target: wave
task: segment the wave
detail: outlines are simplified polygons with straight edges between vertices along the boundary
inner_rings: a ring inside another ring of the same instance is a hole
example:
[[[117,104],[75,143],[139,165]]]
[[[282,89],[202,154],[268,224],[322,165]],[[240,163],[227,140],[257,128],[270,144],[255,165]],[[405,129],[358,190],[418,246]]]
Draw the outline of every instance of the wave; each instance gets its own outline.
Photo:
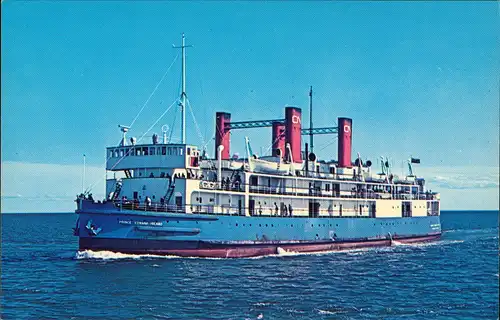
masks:
[[[187,256],[165,255],[143,254],[127,254],[118,252],[106,251],[101,251],[85,250],[83,251],[77,251],[72,257],[73,259],[80,260],[140,260],[163,259],[194,259],[217,260],[226,260],[229,258],[205,257]],[[159,267],[159,265],[153,264],[152,267]],[[260,257],[254,257],[257,258],[262,258]]]
[[[278,246],[277,252],[279,253],[260,257],[254,257],[256,258],[275,257],[298,256],[318,256],[336,254],[343,254],[354,255],[361,254],[365,253],[369,251],[381,251],[391,249],[388,247],[372,247],[358,248],[348,249],[332,250],[324,251],[304,252],[288,251]]]
[[[498,230],[498,227],[490,227],[488,228],[484,228],[466,229],[454,229],[442,230],[443,233],[453,233],[457,232],[466,233],[485,233],[492,232]]]
[[[397,247],[397,246],[416,247],[424,247],[435,246],[446,245],[463,243],[466,240],[442,240],[426,242],[407,243],[403,243],[396,241],[393,240],[393,245]]]
[[[262,257],[277,257],[298,256],[310,256],[327,255],[337,253],[341,253],[346,252],[352,250],[333,250],[325,251],[303,252],[291,251],[278,247],[277,250],[277,254],[273,254]],[[351,249],[354,250],[360,250],[358,249]]]
[[[271,302],[258,302],[253,304],[255,306],[268,306],[272,304]]]
[[[340,313],[359,312],[363,310],[355,307],[350,307],[344,308],[340,307],[338,308],[334,308],[330,310],[328,310],[316,309],[318,310],[318,314],[327,315],[331,315]]]
[[[300,252],[292,251],[288,251],[280,247],[277,247],[277,255],[280,256],[293,256],[299,254],[300,254]]]
[[[394,240],[391,241],[391,246],[408,246],[412,244],[403,243],[395,240]]]
[[[324,314],[332,315],[337,313],[337,312],[326,310],[324,310],[318,309],[318,313],[321,314],[326,315]]]
[[[106,251],[98,251],[86,250],[82,251],[77,251],[74,258],[78,260],[112,260],[135,259],[157,259],[159,258],[164,259],[181,258],[183,257],[175,256],[156,255],[148,254],[126,254],[118,252]]]

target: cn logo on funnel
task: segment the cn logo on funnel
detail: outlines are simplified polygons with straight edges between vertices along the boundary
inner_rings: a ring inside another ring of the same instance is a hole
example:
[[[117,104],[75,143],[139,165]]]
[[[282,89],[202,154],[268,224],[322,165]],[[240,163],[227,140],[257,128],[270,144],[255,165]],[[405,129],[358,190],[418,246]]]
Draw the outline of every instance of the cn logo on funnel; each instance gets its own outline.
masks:
[[[292,117],[292,123],[297,124],[301,123],[300,118],[299,116],[295,115],[293,116]]]
[[[350,131],[350,126],[348,125],[344,125],[344,131],[345,133],[349,133]]]

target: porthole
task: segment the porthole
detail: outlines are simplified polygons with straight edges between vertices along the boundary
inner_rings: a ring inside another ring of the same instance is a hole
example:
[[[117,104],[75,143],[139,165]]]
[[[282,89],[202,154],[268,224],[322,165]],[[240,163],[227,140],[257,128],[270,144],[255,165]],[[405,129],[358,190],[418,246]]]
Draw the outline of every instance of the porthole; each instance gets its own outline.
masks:
[[[238,226],[238,223],[236,223],[235,226]]]
[[[274,227],[272,223],[271,226],[272,227]]]
[[[260,225],[259,223],[259,227],[262,227],[261,223]]]
[[[268,224],[266,224],[265,227],[268,227]]]

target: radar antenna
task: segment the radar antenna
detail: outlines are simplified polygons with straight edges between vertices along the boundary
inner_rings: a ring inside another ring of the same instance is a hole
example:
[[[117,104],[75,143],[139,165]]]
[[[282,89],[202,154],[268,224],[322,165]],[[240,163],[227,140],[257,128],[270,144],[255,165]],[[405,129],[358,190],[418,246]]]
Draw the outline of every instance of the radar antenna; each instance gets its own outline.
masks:
[[[118,126],[122,132],[123,134],[122,140],[121,141],[120,146],[125,146],[126,144],[126,133],[129,131],[130,127],[131,126],[118,125]]]

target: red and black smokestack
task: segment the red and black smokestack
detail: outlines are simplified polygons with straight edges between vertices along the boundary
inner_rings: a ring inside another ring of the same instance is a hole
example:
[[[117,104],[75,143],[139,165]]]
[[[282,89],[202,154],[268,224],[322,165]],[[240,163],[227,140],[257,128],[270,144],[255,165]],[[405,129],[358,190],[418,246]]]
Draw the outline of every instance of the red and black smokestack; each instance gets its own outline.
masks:
[[[285,133],[285,141],[290,144],[290,147],[294,163],[302,162],[301,155],[301,109],[296,107],[285,107],[285,124],[286,128]],[[286,153],[288,157],[288,149]]]
[[[352,167],[351,157],[352,141],[352,119],[348,118],[338,118],[338,167],[348,168]]]
[[[228,160],[230,157],[230,129],[227,129],[231,120],[231,114],[223,112],[216,112],[216,122],[215,145],[215,158],[218,159],[218,146],[223,144],[224,148],[221,154],[221,158],[224,160]]]

